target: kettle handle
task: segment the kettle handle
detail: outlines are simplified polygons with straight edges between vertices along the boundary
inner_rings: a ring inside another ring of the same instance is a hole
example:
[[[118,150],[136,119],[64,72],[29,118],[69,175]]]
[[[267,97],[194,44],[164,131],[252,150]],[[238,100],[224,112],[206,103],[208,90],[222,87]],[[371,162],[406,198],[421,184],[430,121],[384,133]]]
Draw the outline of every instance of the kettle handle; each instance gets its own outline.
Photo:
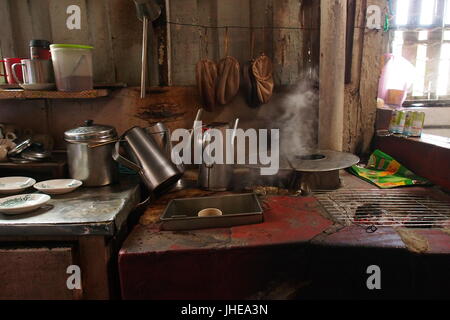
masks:
[[[123,137],[121,137],[115,144],[112,154],[113,159],[119,163],[130,169],[131,169],[141,173],[142,169],[137,165],[131,161],[120,155],[119,150],[120,146],[120,142]],[[151,198],[150,194],[145,200],[139,203],[136,207],[138,208],[146,205],[150,202]]]
[[[142,168],[141,168],[137,165],[131,161],[120,155],[119,150],[120,145],[120,141],[122,139],[119,139],[119,141],[116,142],[112,154],[113,159],[119,163],[130,169],[140,172],[142,171]]]

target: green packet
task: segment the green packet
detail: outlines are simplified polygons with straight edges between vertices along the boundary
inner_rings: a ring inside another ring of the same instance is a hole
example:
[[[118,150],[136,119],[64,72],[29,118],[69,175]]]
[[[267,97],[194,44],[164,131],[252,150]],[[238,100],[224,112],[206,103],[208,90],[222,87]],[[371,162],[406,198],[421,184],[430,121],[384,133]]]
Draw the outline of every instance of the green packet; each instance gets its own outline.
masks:
[[[359,165],[355,165],[350,168],[349,171],[359,177],[376,185],[381,188],[386,189],[404,186],[421,185],[429,185],[430,183],[428,180],[417,175],[402,165],[391,156],[379,150],[375,150],[370,157],[367,166],[363,167]]]

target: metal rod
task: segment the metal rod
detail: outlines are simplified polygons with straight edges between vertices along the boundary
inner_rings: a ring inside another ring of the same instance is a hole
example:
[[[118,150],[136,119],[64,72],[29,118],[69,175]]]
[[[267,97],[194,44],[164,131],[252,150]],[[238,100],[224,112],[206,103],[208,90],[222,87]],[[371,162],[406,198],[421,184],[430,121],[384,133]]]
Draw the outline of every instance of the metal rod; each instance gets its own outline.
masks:
[[[374,225],[379,227],[384,226],[422,227],[442,228],[450,225],[450,202],[443,200],[434,199],[427,194],[389,191],[390,192],[381,192],[354,190],[350,190],[335,192],[324,191],[315,191],[315,196],[323,208],[338,222],[347,225]]]
[[[234,143],[236,135],[236,131],[238,127],[239,123],[239,119],[238,117],[235,121],[233,129],[233,132],[231,140],[231,145],[234,146]]]
[[[147,70],[147,65],[148,59],[147,55],[148,49],[148,17],[144,15],[143,20],[143,30],[142,49],[142,53],[141,74],[141,90],[140,97],[141,99],[145,98],[146,94],[146,90]]]

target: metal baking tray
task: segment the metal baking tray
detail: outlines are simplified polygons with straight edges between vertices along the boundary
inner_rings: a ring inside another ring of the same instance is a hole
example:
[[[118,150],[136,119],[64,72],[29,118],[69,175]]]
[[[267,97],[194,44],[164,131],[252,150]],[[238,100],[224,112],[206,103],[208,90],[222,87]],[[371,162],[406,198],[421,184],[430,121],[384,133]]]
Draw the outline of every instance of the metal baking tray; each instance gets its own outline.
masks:
[[[161,230],[187,230],[209,228],[228,227],[232,226],[259,223],[263,222],[263,212],[257,195],[248,193],[250,194],[229,195],[210,197],[175,199],[170,202],[160,218],[162,222]],[[207,208],[216,208],[222,211],[222,216],[199,217],[197,212]]]

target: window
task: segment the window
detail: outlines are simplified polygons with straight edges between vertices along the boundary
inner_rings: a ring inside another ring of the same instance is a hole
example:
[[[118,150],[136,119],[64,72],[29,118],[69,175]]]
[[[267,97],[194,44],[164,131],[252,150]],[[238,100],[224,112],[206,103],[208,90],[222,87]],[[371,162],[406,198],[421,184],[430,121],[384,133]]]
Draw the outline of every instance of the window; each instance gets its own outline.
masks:
[[[408,100],[446,100],[450,99],[450,0],[391,0],[394,13],[392,24],[391,37],[391,51],[396,55],[401,55],[412,63],[416,68],[416,79],[414,79],[413,87],[408,96]]]

